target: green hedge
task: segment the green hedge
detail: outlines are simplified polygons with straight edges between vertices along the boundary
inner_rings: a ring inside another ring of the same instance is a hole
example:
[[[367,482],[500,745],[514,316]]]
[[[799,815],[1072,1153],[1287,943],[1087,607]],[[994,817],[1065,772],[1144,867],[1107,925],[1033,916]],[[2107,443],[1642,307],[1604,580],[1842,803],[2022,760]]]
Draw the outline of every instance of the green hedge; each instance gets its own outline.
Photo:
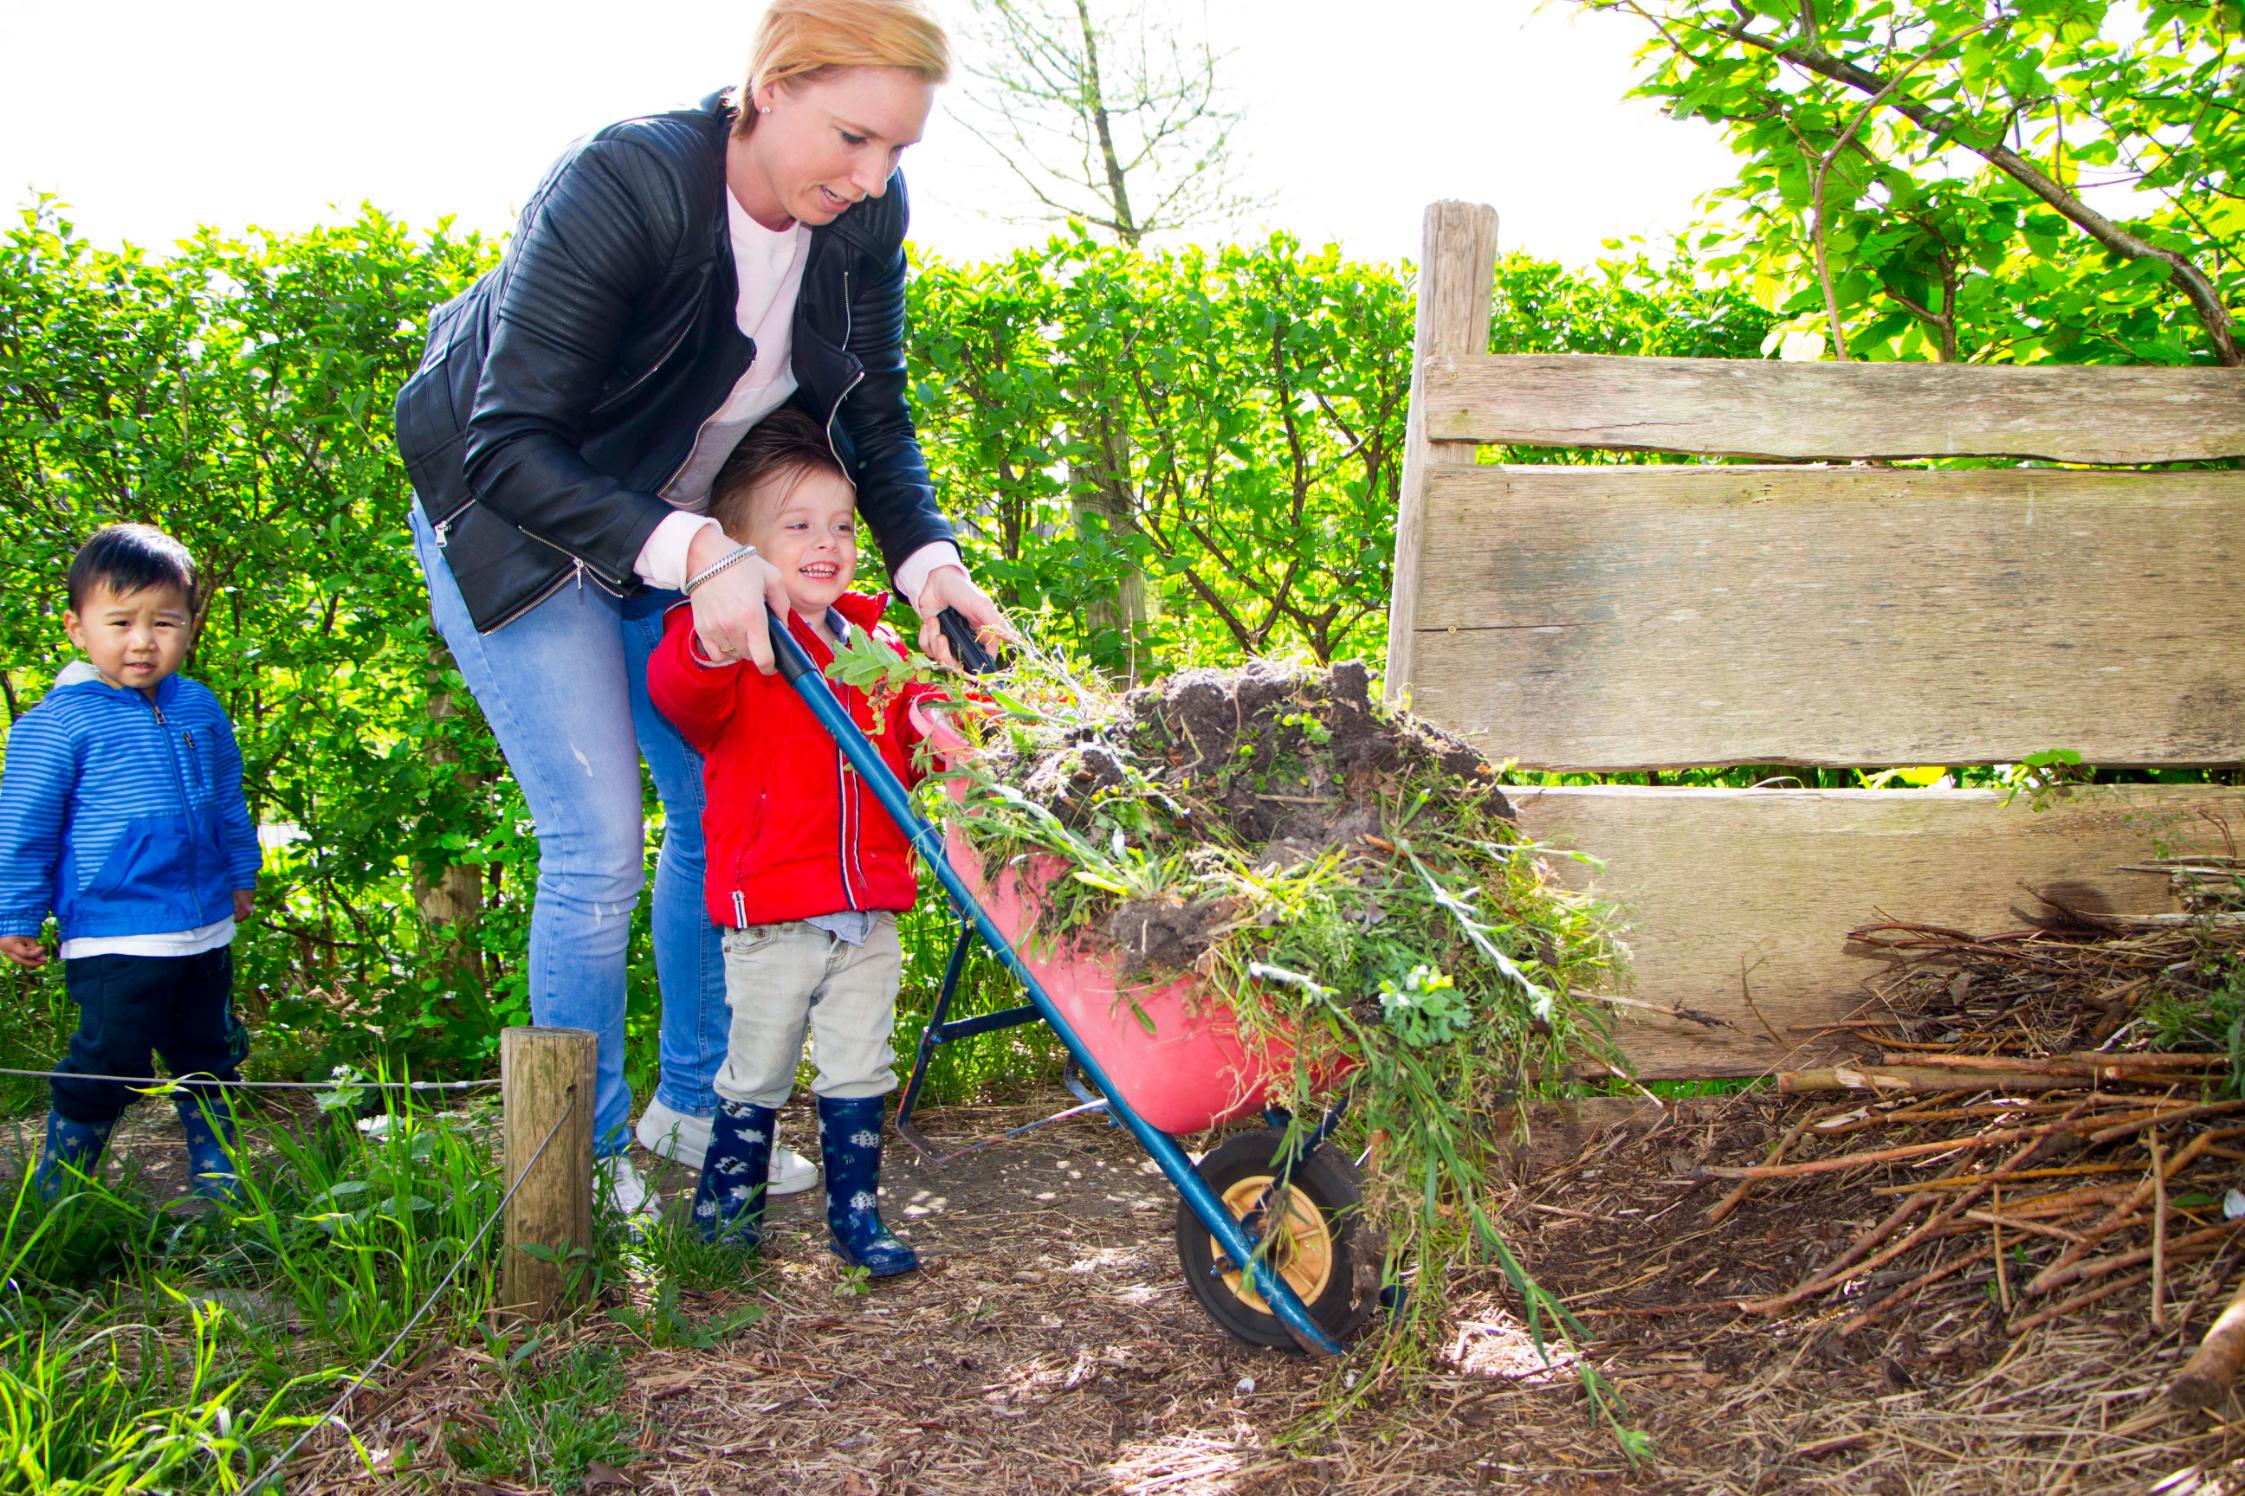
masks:
[[[390,398],[417,359],[427,312],[493,261],[496,243],[443,229],[422,237],[380,214],[305,234],[199,235],[165,258],[89,245],[43,200],[0,244],[0,686],[9,720],[40,696],[63,660],[61,574],[75,543],[102,522],[159,523],[191,546],[212,585],[189,671],[216,689],[238,722],[255,815],[300,837],[269,855],[259,920],[237,949],[264,1065],[298,1073],[379,1053],[439,1069],[477,1066],[527,1006],[519,970],[536,851],[523,805],[431,631],[403,523],[409,490],[390,443]],[[1254,246],[1139,254],[1070,235],[985,266],[923,260],[911,291],[913,381],[924,442],[974,567],[1052,643],[1141,674],[1271,651],[1381,658],[1413,316],[1409,268],[1353,262],[1280,236]],[[1583,275],[1515,256],[1499,265],[1497,348],[1753,356],[1770,318],[1739,297],[1706,293],[1640,262]],[[16,977],[0,1052],[51,1059],[69,1017],[52,974]],[[650,1065],[655,993],[642,920],[631,968],[635,1069]],[[475,913],[465,924],[430,925],[415,898],[452,869]]]

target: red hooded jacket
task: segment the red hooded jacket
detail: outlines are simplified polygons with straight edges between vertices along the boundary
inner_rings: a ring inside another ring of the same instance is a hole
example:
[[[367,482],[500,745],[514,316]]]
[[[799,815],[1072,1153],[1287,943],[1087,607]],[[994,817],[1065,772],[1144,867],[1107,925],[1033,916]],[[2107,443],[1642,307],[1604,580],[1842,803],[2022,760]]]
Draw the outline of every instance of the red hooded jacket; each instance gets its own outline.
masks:
[[[664,639],[649,660],[648,683],[655,704],[705,758],[706,908],[720,926],[743,927],[852,910],[903,910],[914,904],[917,882],[908,841],[792,686],[745,663],[711,664],[698,651],[689,607],[681,604],[668,614]],[[937,688],[910,688],[887,701],[878,722],[865,692],[828,681],[836,696],[906,786],[915,783],[908,706]],[[835,604],[836,612],[904,655],[904,646],[894,631],[878,623],[887,598],[847,592]],[[823,672],[834,655],[806,623],[790,613],[789,629]]]

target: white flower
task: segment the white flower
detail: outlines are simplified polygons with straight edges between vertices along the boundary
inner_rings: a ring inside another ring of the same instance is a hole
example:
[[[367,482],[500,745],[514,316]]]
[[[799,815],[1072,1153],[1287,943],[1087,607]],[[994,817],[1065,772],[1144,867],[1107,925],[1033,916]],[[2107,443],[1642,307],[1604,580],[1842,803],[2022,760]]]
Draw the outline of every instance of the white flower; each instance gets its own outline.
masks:
[[[852,1195],[849,1201],[850,1209],[854,1212],[869,1212],[877,1207],[877,1195],[872,1191],[861,1190]]]
[[[752,1191],[750,1186],[738,1185],[730,1189],[727,1194],[728,1200],[745,1204],[751,1197]]]
[[[858,1147],[867,1148],[878,1146],[881,1140],[879,1133],[868,1129],[861,1129],[850,1137],[849,1142]]]
[[[716,1216],[716,1206],[714,1201],[705,1200],[696,1202],[695,1211],[696,1218],[711,1219]]]

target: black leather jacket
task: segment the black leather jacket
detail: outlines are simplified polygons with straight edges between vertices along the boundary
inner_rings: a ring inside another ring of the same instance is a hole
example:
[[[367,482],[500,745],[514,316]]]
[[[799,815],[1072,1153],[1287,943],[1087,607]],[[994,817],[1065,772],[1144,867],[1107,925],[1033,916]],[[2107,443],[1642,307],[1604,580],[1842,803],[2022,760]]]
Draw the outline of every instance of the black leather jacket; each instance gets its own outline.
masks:
[[[729,235],[723,155],[733,116],[729,93],[714,94],[693,109],[631,119],[596,132],[567,151],[530,199],[498,267],[432,314],[424,359],[395,402],[398,440],[420,506],[434,528],[478,630],[490,632],[515,619],[576,576],[620,595],[640,590],[633,563],[658,523],[674,511],[659,492],[688,457],[701,424],[720,407],[756,353],[736,324],[737,282]],[[906,199],[901,173],[811,236],[791,337],[796,401],[824,424],[882,551],[893,567],[927,542],[949,539],[908,411],[903,349]]]

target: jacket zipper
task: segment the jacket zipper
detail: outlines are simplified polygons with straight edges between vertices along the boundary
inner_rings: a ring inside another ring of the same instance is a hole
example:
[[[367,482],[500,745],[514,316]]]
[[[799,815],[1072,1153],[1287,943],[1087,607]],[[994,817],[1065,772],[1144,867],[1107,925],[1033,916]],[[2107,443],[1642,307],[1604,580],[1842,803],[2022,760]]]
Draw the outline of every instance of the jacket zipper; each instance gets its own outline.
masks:
[[[597,414],[623,399],[649,380],[682,344],[691,328],[694,318],[688,317],[669,344],[653,363],[632,379],[629,384],[605,397],[588,409],[587,415]]]
[[[853,779],[847,756],[837,747],[838,800],[840,804],[839,835],[839,872],[845,904],[852,911],[861,909],[860,897],[851,880],[852,851],[855,839],[856,810]]]
[[[848,471],[833,440],[833,424],[843,403],[865,377],[862,363],[838,397],[826,420],[824,432],[836,465],[844,471]],[[848,356],[848,345],[853,327],[852,306],[849,289],[849,271],[845,268],[842,275],[842,282],[845,317],[842,351]]]
[[[571,573],[568,569],[555,576],[551,582],[517,607],[484,628],[479,629],[479,634],[488,635],[526,614],[552,596],[568,583]]]
[[[166,760],[170,767],[183,815],[192,826],[194,810],[177,754],[173,747],[167,720],[160,705],[152,699],[147,699],[154,722],[164,743]],[[189,881],[188,898],[192,901],[197,897],[201,884],[197,853],[197,838],[190,833],[188,840]],[[198,920],[201,912],[199,905],[194,909]]]

